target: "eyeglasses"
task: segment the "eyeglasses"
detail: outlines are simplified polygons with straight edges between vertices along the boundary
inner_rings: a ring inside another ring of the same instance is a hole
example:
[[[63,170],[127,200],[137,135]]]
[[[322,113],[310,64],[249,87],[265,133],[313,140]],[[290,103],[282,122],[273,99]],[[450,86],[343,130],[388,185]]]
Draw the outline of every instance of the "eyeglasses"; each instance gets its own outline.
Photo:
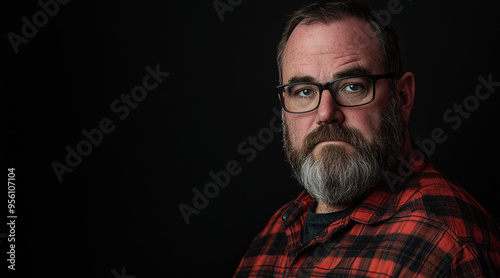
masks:
[[[380,79],[395,77],[395,74],[385,74],[383,75],[367,75],[341,78],[327,83],[321,83],[307,82],[293,83],[281,85],[276,87],[283,109],[290,113],[305,113],[310,112],[318,108],[320,104],[322,94],[324,90],[328,90],[337,104],[344,107],[355,107],[368,104],[374,100],[375,96],[375,82]]]

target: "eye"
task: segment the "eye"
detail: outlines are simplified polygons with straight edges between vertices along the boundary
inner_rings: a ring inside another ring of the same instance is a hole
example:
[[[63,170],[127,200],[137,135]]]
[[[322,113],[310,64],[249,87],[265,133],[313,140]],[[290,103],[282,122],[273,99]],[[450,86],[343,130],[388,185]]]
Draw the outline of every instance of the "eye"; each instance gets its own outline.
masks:
[[[308,84],[293,84],[288,87],[286,91],[289,92],[289,97],[300,98],[305,99],[314,98],[317,93],[317,89],[314,85]]]
[[[314,94],[314,91],[310,89],[303,89],[298,91],[297,91],[295,95],[297,95],[303,97],[308,97]]]
[[[358,92],[362,90],[362,85],[354,83],[350,83],[352,84],[348,84],[343,88],[349,92]]]

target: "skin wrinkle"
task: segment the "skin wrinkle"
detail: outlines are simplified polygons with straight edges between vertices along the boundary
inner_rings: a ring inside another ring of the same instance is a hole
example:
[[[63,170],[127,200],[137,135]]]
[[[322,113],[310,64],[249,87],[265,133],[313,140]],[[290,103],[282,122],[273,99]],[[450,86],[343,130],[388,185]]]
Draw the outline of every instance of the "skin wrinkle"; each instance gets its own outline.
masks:
[[[370,54],[370,56],[377,57],[376,59],[379,64],[383,62],[379,50],[379,43],[374,34],[371,36],[364,36],[363,40],[364,39],[370,40],[371,43],[367,42],[363,43],[359,50],[355,49],[350,49],[348,50],[354,53],[351,53],[343,55],[340,54],[336,57],[330,57],[330,59],[335,60],[340,60],[346,57],[354,56],[352,60],[359,60],[359,56],[360,56],[366,53]],[[309,57],[329,55],[333,54],[339,51],[346,51],[348,46],[356,46],[356,44],[344,44],[340,42],[333,47],[333,50],[327,51],[320,51],[316,53],[309,53],[305,55]],[[358,34],[365,34],[369,33],[361,30],[361,28],[354,27],[356,30],[353,32],[352,27],[341,28],[341,31],[348,32],[352,32]],[[304,52],[299,49],[291,50],[290,55],[304,56]],[[286,67],[286,57],[288,53],[287,48],[286,48],[283,54],[283,68]],[[303,39],[315,41],[314,35],[312,33],[304,33],[310,36]],[[298,29],[303,26],[311,26],[303,24],[299,24],[294,32]],[[317,24],[322,24],[328,26],[336,23],[334,22],[325,24],[321,23],[314,23]],[[299,65],[308,65],[307,63],[305,64],[296,64]],[[350,19],[358,20],[354,18],[350,18]],[[304,34],[299,35],[304,36]],[[360,46],[358,43],[357,46]],[[345,62],[349,63],[350,61]],[[318,47],[322,47],[321,45]]]
[[[372,74],[370,71],[364,68],[355,66],[353,67],[352,67],[342,71],[338,71],[338,72],[333,74],[331,79],[328,82],[344,77],[354,76],[359,75],[368,75]],[[304,76],[298,75],[291,77],[288,82],[289,83],[308,82],[323,83],[327,83],[325,82],[318,82],[313,76],[307,75]],[[349,65],[347,64],[348,65],[343,65],[345,66]]]
[[[350,59],[344,62],[340,62],[341,66],[340,66],[338,71],[342,71],[342,68],[347,68],[352,64],[358,64],[360,59],[359,56],[351,55],[347,55]],[[336,79],[336,73],[331,74],[328,72],[321,71],[320,76],[330,76],[332,77],[321,81],[315,80],[314,82],[324,83]],[[303,64],[298,64],[294,66],[291,70],[296,72],[295,76],[300,76],[301,74],[300,73],[299,66],[306,67],[311,66],[311,63],[301,63]],[[341,58],[334,58],[331,60],[341,60]],[[289,80],[288,78],[288,83],[291,83],[292,76]],[[317,64],[315,65],[318,67],[321,65]],[[311,75],[306,75],[309,76]]]

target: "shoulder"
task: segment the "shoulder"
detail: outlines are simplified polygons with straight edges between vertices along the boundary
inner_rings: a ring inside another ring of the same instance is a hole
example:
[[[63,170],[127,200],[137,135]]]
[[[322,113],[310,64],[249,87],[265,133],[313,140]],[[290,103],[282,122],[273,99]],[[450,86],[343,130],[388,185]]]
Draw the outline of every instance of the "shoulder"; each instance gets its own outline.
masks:
[[[471,240],[486,243],[493,241],[500,249],[499,237],[500,239],[499,227],[495,221],[481,205],[464,189],[444,175],[434,170],[420,172],[414,180],[410,183],[417,183],[409,186],[414,187],[414,193],[407,203],[415,209],[421,210],[424,216],[430,220],[440,223],[443,227],[448,229],[460,239],[464,241],[469,241]]]
[[[432,169],[418,173],[409,183],[408,188],[411,196],[407,201],[403,210],[409,216],[404,218],[404,212],[401,219],[410,219],[418,221],[429,237],[436,239],[436,247],[449,256],[451,273],[460,274],[471,273],[465,277],[483,277],[477,275],[487,273],[494,273],[500,269],[500,229],[497,223],[473,197],[462,187],[437,171]]]

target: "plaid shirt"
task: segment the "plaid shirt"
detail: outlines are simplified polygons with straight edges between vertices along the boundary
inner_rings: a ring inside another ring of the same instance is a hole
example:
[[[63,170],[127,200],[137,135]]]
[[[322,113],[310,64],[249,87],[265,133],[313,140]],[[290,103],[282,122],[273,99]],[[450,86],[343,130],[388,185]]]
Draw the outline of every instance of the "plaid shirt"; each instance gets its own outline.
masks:
[[[464,190],[433,169],[428,161],[420,159],[416,156],[411,161],[409,167],[413,173],[392,186],[385,182],[374,190],[350,215],[332,223],[321,233],[305,246],[302,245],[302,234],[307,210],[313,201],[310,195],[305,191],[295,200],[284,206],[273,215],[264,230],[257,235],[241,262],[234,277],[500,277],[500,229],[490,215]]]

